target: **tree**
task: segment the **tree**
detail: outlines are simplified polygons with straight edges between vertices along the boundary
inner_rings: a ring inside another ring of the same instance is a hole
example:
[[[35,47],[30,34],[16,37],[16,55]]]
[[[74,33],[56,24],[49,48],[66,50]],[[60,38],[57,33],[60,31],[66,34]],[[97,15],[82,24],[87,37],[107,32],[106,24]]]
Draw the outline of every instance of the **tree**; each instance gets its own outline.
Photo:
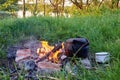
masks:
[[[103,0],[99,3],[98,7],[100,7],[104,1],[105,0]]]
[[[56,15],[58,18],[60,10],[59,11],[59,6],[63,1],[63,5],[64,5],[64,1],[66,0],[49,0],[51,4],[53,7],[53,11]]]
[[[6,11],[17,10],[17,3],[16,5],[17,1],[18,0],[0,0],[0,10],[2,11]]]
[[[112,8],[118,8],[119,6],[119,0],[111,0],[112,4],[111,3]]]
[[[83,1],[81,0],[69,0],[80,9],[83,9]]]
[[[15,11],[19,10],[18,9],[16,2],[17,4],[17,0],[0,0],[0,11],[4,11],[11,12],[9,13],[13,16],[16,16]]]
[[[92,1],[95,7],[96,6],[97,6],[99,2],[98,0],[92,0]]]
[[[116,0],[116,7],[119,8],[119,0]]]

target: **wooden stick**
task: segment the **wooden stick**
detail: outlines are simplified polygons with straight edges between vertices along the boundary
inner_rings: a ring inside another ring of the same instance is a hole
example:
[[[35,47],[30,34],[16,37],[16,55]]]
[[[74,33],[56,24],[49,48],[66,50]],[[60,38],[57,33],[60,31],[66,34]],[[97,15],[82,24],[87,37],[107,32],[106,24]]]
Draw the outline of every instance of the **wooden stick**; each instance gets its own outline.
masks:
[[[54,77],[48,76],[39,76],[42,78],[47,78],[53,80],[61,80],[59,79]]]

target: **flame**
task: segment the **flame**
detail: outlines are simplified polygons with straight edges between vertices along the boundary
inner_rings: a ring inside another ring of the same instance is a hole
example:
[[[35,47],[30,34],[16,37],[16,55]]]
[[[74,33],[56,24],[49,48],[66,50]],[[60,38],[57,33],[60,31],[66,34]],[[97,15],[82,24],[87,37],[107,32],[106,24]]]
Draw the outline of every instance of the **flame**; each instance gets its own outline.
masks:
[[[37,55],[38,53],[39,57],[43,57],[46,53],[50,52],[54,47],[55,46],[49,46],[47,41],[41,41],[42,47],[37,49]]]
[[[64,47],[64,43],[62,43],[62,48],[55,52],[53,56],[54,62],[57,61],[58,61],[58,56],[59,54],[65,52],[63,51]]]
[[[46,41],[41,41],[42,45],[42,47],[43,47],[41,51],[49,52],[50,51],[55,47],[53,46],[48,45],[48,42]]]
[[[41,41],[42,47],[37,49],[37,55],[38,53],[39,57],[43,57],[44,56],[54,48],[54,46],[50,46],[47,41]],[[60,59],[58,59],[58,55],[64,51],[62,50],[64,47],[64,43],[62,43],[62,48],[58,50],[54,53],[48,57],[48,59],[54,61],[52,62],[56,62]]]
[[[64,41],[62,44],[62,49],[64,49]]]

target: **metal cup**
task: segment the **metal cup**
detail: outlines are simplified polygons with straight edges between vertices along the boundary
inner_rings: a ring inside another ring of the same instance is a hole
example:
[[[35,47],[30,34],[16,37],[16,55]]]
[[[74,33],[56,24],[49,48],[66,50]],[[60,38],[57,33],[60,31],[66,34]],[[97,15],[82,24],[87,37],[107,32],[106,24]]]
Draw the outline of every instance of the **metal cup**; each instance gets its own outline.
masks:
[[[99,52],[95,53],[95,58],[96,62],[101,63],[105,63],[109,61],[110,59],[110,54],[107,52]]]

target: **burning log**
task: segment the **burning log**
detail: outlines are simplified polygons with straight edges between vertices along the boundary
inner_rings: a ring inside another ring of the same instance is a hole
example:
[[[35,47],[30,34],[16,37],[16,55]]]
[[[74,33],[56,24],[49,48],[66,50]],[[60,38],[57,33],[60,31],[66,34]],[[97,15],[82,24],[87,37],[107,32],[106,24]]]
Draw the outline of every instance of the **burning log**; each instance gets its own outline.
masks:
[[[62,48],[62,44],[59,44],[56,46],[49,52],[44,56],[43,57],[38,59],[36,62],[37,63],[41,61],[42,61],[47,58],[51,55],[55,53],[55,52],[61,48]]]

